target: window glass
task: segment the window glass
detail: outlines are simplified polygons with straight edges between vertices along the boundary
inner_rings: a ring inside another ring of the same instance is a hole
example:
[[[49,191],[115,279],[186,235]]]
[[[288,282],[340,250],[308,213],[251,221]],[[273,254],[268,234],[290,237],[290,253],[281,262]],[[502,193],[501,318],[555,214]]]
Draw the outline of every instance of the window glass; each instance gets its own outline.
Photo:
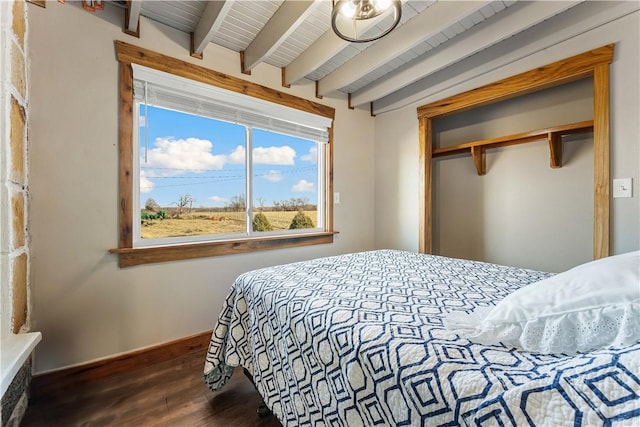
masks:
[[[135,190],[138,194],[138,218],[134,218],[138,230],[136,242],[140,246],[171,243],[248,237],[262,233],[285,234],[323,229],[322,208],[323,204],[322,169],[319,142],[156,106],[137,101],[139,174]]]
[[[322,228],[322,218],[318,215],[321,190],[319,176],[318,147],[317,142],[253,128],[252,135],[253,156],[252,161],[253,205],[254,231],[293,230]]]
[[[120,268],[145,264],[331,243],[334,236],[331,198],[332,184],[332,126],[335,112],[333,108],[135,46],[116,40],[119,68],[119,220],[118,247],[108,251],[118,255]],[[282,212],[285,219],[275,217]]]
[[[139,171],[140,239],[159,239],[189,236],[245,234],[247,229],[244,197],[246,190],[246,128],[239,125],[139,103]]]

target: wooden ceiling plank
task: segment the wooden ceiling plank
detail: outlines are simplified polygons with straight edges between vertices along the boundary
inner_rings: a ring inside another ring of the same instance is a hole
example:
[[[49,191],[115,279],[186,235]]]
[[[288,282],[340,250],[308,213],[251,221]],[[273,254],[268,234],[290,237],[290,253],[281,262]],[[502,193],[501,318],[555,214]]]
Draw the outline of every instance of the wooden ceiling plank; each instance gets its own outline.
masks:
[[[328,61],[344,49],[350,45],[350,43],[340,38],[330,29],[321,36],[286,67],[286,84],[293,84],[300,80],[310,73],[319,68]],[[361,27],[363,33],[376,24],[375,20]],[[403,5],[407,0],[402,0]]]
[[[521,6],[514,6],[499,14],[494,17],[491,25],[474,28],[465,32],[449,42],[443,44],[441,49],[424,56],[424,58],[413,62],[384,78],[354,93],[352,97],[352,104],[357,107],[379,99],[472,55],[558,14],[580,3],[569,1],[555,1],[553,2],[522,2]]]
[[[261,62],[281,45],[309,15],[321,0],[315,0],[311,1],[306,0],[302,1],[284,1],[275,13],[254,39],[244,52],[244,57],[243,72],[249,71]]]
[[[556,19],[550,20],[533,29],[537,34],[536,38],[528,36],[532,30],[517,35],[507,42],[512,46],[519,46],[514,50],[508,49],[509,53],[487,60],[468,64],[465,71],[429,85],[427,89],[418,82],[390,95],[387,100],[376,100],[376,112],[380,114],[416,103],[426,104],[480,86],[489,82],[488,75],[495,76],[495,79],[501,79],[544,64],[549,61],[540,58],[541,52],[549,49],[550,60],[558,60],[566,57],[566,52],[554,51],[553,47],[567,41],[574,37],[639,10],[640,4],[631,2],[618,2],[614,4],[598,2],[589,2],[571,12],[571,16],[564,15]]]
[[[479,1],[438,2],[430,6],[423,12],[392,32],[339,67],[324,78],[319,81],[319,88],[320,94],[324,95],[347,86],[372,71],[382,66],[405,52],[410,50],[420,43],[442,32],[447,28],[486,6],[492,1]]]

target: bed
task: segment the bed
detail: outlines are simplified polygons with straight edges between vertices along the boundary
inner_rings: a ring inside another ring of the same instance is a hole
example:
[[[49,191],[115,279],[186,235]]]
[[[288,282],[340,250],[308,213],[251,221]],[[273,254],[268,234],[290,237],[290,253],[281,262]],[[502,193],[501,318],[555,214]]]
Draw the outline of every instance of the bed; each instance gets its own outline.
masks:
[[[374,250],[270,267],[241,274],[232,286],[212,335],[204,367],[204,380],[213,392],[222,388],[236,367],[244,367],[267,405],[284,426],[464,425],[553,426],[640,425],[640,341],[627,335],[626,343],[573,354],[549,354],[526,350],[504,343],[478,343],[444,324],[450,316],[493,310],[498,302],[534,283],[543,283],[554,278],[555,274],[514,267],[394,250]],[[636,310],[627,321],[627,328],[634,328],[638,321]]]

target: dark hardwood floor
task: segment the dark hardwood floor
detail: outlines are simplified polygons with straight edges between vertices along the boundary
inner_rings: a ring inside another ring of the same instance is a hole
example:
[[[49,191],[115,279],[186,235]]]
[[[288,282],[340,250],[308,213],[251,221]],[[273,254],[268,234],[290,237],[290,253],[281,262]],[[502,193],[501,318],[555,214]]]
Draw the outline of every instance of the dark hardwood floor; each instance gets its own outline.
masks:
[[[273,427],[282,427],[276,417],[272,415],[262,418],[258,416],[257,411],[261,398],[251,383],[238,368],[230,381],[218,392],[211,392],[202,380],[205,352],[203,351],[126,373],[116,374],[109,377],[95,380],[71,387],[54,388],[43,391],[33,390],[29,405],[21,426],[25,427],[56,426],[152,426]]]

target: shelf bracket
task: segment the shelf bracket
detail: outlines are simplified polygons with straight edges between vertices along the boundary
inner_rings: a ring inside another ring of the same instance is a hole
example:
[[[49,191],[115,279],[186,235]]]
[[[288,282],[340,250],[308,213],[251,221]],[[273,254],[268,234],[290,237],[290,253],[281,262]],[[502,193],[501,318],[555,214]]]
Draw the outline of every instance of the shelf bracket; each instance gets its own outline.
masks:
[[[484,146],[470,146],[471,154],[472,158],[478,174],[481,176],[486,174],[486,150]]]
[[[550,153],[550,168],[562,168],[562,143],[561,134],[557,132],[550,132],[548,135],[548,141]]]

